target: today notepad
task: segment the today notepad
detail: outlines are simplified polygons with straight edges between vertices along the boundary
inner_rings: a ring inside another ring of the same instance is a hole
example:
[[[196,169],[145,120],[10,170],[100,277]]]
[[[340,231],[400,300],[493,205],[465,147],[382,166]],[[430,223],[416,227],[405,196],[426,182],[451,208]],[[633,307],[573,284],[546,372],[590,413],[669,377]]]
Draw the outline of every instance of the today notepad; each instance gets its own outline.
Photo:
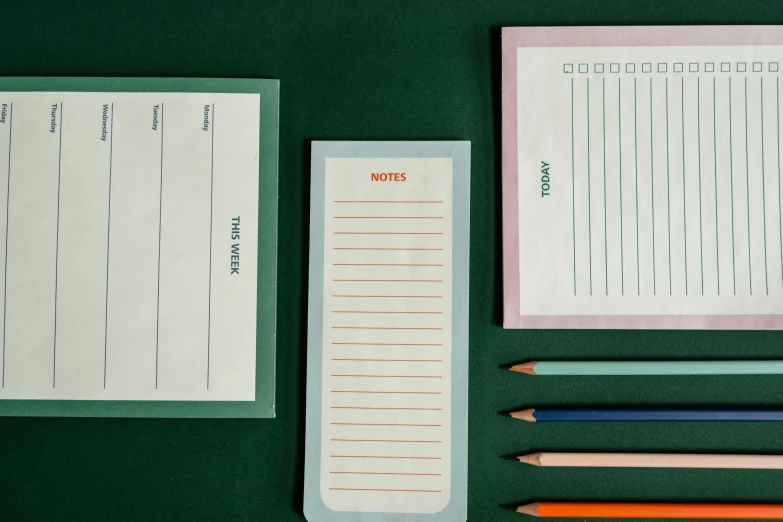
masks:
[[[668,27],[508,28],[503,29],[503,160],[505,327],[604,328],[783,328],[783,205],[781,199],[780,72],[783,28],[768,27]]]
[[[339,521],[466,520],[467,499],[467,427],[469,176],[470,151],[468,142],[313,142],[312,171],[309,296],[305,514],[311,522]]]
[[[277,80],[169,79],[0,78],[0,272],[1,336],[0,415],[238,417],[274,416],[274,334],[278,84]]]

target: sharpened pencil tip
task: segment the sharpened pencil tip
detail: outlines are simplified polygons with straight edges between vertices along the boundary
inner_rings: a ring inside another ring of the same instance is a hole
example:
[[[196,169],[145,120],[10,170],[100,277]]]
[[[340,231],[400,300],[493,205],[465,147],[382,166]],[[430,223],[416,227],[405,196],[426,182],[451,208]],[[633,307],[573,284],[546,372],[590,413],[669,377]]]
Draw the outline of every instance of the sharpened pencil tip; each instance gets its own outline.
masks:
[[[539,503],[533,503],[526,505],[518,506],[516,510],[519,514],[520,513],[536,517],[539,517],[538,511]]]
[[[535,409],[531,408],[528,409],[512,412],[508,415],[516,419],[523,420],[529,422],[536,422],[534,415]]]
[[[535,368],[538,362],[532,361],[531,362],[523,363],[511,366],[508,369],[515,372],[522,373],[529,375],[536,375]]]
[[[541,466],[541,453],[533,453],[526,455],[518,456],[517,459],[519,462],[535,466]]]

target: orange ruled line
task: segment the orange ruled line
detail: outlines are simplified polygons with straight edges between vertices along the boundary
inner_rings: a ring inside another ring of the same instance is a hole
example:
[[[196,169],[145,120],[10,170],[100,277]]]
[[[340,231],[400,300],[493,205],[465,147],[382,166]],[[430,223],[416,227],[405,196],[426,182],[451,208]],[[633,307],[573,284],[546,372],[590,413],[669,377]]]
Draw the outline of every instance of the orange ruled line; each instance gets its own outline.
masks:
[[[368,442],[391,443],[442,443],[442,440],[410,440],[388,439],[337,439],[333,438],[329,441],[338,442]]]
[[[342,231],[340,232],[333,232],[333,234],[338,235],[443,235],[443,232],[352,232]]]
[[[442,251],[444,248],[392,248],[370,247],[335,247],[332,249],[337,250],[364,251]]]
[[[379,327],[371,326],[373,327],[355,326],[333,326],[332,329],[358,329],[381,330],[442,330],[442,328],[436,327]]]
[[[437,311],[367,311],[345,310],[333,310],[332,313],[338,313],[361,314],[439,314],[443,315],[443,312]]]
[[[341,406],[332,406],[331,409],[339,409],[362,410],[382,410],[405,411],[442,411],[442,408],[411,408],[379,407],[363,407]]]
[[[362,455],[330,455],[330,458],[352,458],[385,459],[405,459],[428,460],[443,460],[439,457],[431,457],[409,456],[384,456]]]
[[[416,378],[437,379],[441,379],[443,376],[435,376],[413,375],[386,375],[364,374],[331,374],[331,377],[350,377],[373,378]]]
[[[334,216],[335,219],[443,219],[443,216]]]
[[[444,202],[440,200],[334,200],[334,203],[402,203],[433,204],[439,204]]]
[[[342,393],[365,394],[404,394],[427,395],[440,395],[444,392],[433,391],[431,392],[419,391],[382,391],[360,390],[331,390],[331,393]]]
[[[388,295],[357,295],[337,294],[333,294],[333,298],[442,298],[442,296],[417,296],[395,295],[390,296]]]
[[[442,344],[438,343],[421,344],[409,343],[369,343],[347,342],[332,342],[331,345],[357,345],[380,346],[442,346]]]
[[[416,492],[427,493],[441,493],[441,490],[415,490],[393,489],[367,488],[329,488],[330,490],[337,491],[367,491],[390,492],[411,492],[418,493]]]
[[[383,359],[361,358],[332,358],[331,361],[352,361],[375,362],[402,362],[407,363],[414,362],[435,363],[439,363],[443,360],[423,360],[413,359],[415,360],[407,359]]]
[[[333,282],[417,282],[436,283],[440,283],[444,280],[415,279],[408,279],[404,280],[398,279],[333,279]]]
[[[330,472],[330,474],[337,474],[360,475],[391,475],[414,476],[442,476],[442,474],[415,473],[391,472]]]
[[[333,263],[333,266],[398,266],[421,267],[442,267],[444,264],[412,264],[390,263]]]
[[[362,426],[391,426],[414,427],[442,427],[442,424],[416,424],[394,423],[361,423],[339,422],[332,422],[331,425],[339,425]]]

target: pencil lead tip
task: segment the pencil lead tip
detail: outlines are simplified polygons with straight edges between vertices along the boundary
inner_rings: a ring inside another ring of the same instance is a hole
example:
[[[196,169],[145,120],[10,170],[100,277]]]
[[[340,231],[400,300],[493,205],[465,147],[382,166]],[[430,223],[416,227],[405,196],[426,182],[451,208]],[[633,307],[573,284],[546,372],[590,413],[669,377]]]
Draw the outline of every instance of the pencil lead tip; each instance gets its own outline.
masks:
[[[536,466],[541,466],[541,453],[534,453],[526,455],[518,456],[517,460],[522,463],[531,465]]]
[[[535,409],[532,408],[513,412],[507,414],[513,418],[530,422],[536,422],[534,415]]]
[[[533,503],[531,504],[523,505],[517,507],[516,512],[536,517],[540,516],[538,512],[539,503]]]
[[[536,375],[535,367],[538,363],[534,361],[530,361],[532,362],[523,363],[511,366],[507,369],[519,373],[523,373],[529,375]]]

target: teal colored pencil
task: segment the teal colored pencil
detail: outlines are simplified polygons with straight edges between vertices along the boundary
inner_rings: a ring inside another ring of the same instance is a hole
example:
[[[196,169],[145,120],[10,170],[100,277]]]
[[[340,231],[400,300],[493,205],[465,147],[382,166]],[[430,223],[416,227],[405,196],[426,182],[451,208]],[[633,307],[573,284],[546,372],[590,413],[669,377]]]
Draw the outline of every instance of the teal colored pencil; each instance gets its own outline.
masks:
[[[783,361],[777,360],[755,360],[753,361],[561,361],[529,362],[512,366],[509,370],[530,375],[588,376],[593,375],[715,375],[744,375],[783,374]]]

